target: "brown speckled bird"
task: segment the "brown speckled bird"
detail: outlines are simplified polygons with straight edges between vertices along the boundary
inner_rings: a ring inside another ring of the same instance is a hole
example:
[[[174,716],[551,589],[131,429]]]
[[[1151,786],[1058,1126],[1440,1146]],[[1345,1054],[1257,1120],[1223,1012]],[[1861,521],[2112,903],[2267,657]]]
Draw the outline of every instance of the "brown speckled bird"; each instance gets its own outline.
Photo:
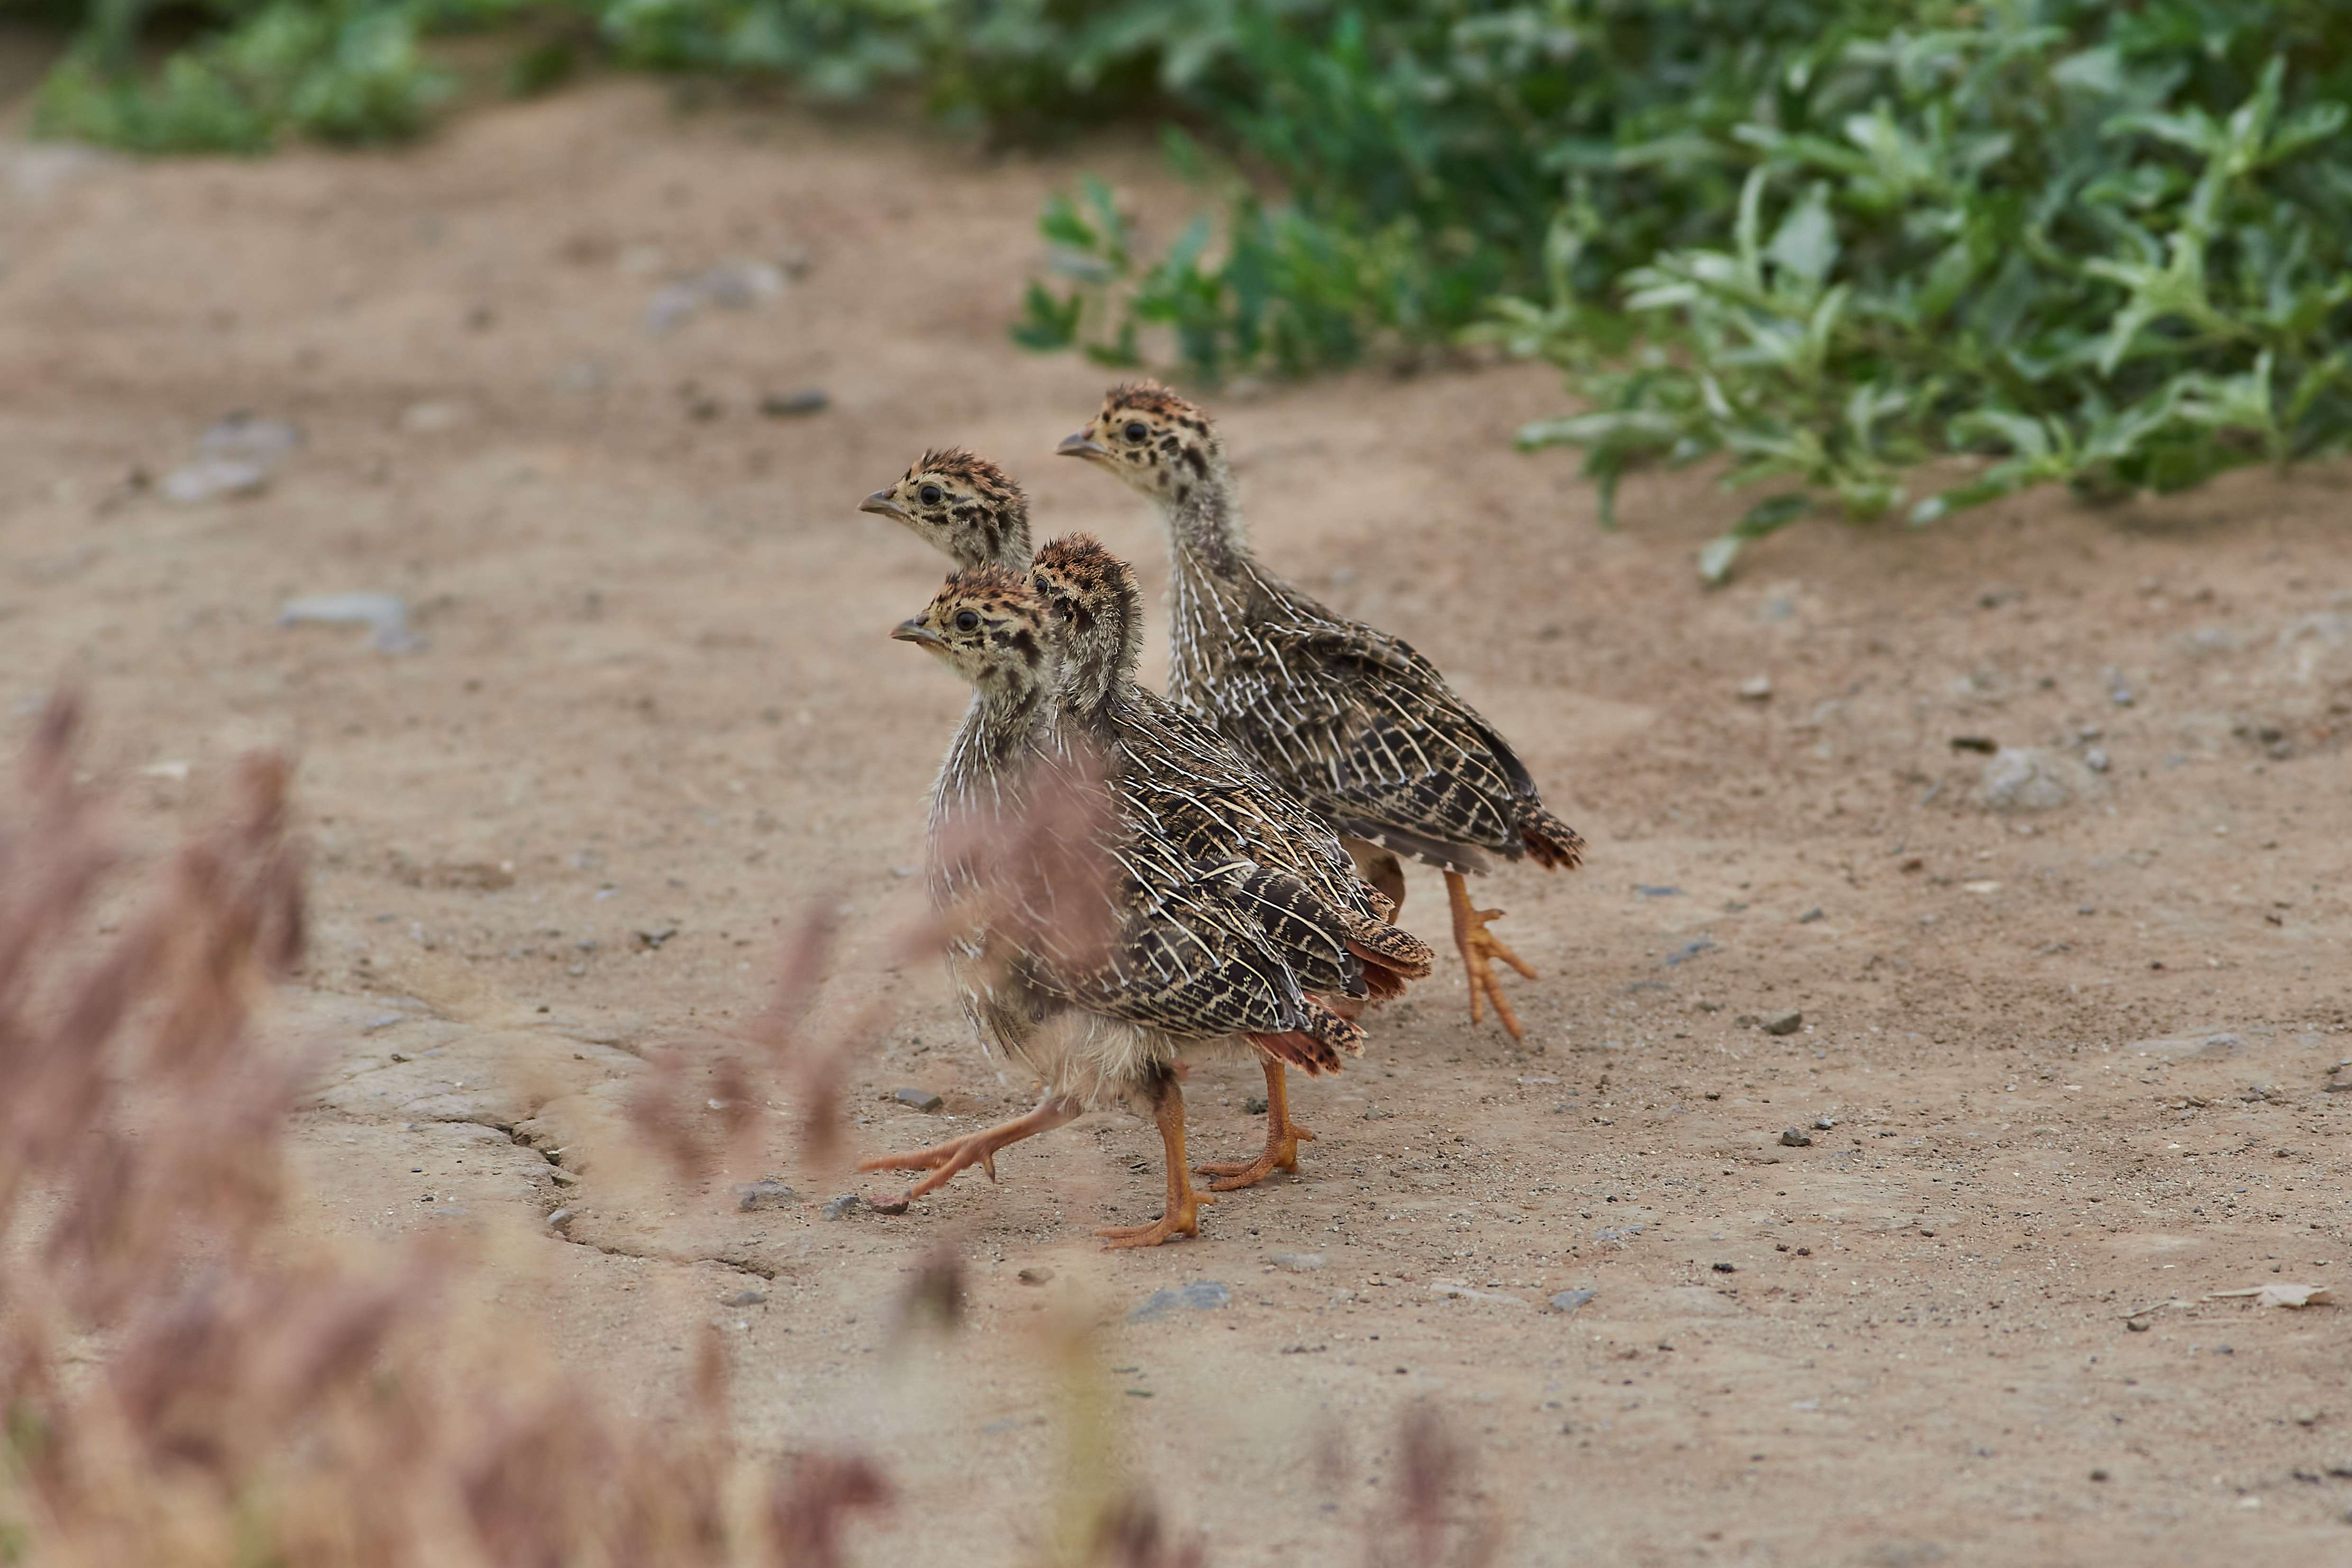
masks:
[[[1342,835],[1440,867],[1447,881],[1455,942],[1466,970],[1473,1022],[1487,999],[1514,1039],[1524,1035],[1492,966],[1498,959],[1531,979],[1535,972],[1486,927],[1502,913],[1473,906],[1465,875],[1486,869],[1490,857],[1531,858],[1549,869],[1580,864],[1583,841],[1543,805],[1531,776],[1507,742],[1404,641],[1336,613],[1262,568],[1249,551],[1222,444],[1207,414],[1171,390],[1149,381],[1113,388],[1095,420],[1058,449],[1108,469],[1155,502],[1169,532],[1173,565],[1171,692],[1203,714]],[[1382,891],[1402,904],[1402,880]]]
[[[1360,880],[1341,844],[1307,810],[1191,715],[1142,688],[1135,678],[1144,630],[1141,595],[1131,569],[1088,536],[1054,539],[1036,552],[1030,577],[1061,632],[1063,664],[1059,698],[1065,728],[1091,741],[1119,775],[1121,795],[1192,863],[1248,866],[1239,887],[1258,919],[1279,936],[1307,990],[1330,998],[1394,997],[1434,967],[1428,946],[1385,919],[1386,902]],[[1314,1135],[1289,1117],[1283,1061],[1263,1054],[1269,1115],[1265,1150],[1252,1160],[1198,1166],[1219,1191],[1253,1185],[1277,1169],[1297,1171],[1297,1145]]]
[[[1123,805],[1202,855],[1238,855],[1304,883],[1323,904],[1350,923],[1356,952],[1307,965],[1302,976],[1309,990],[1335,998],[1391,997],[1432,967],[1425,945],[1387,924],[1388,902],[1364,883],[1339,840],[1321,821],[1198,715],[1136,684],[1134,671],[1142,632],[1141,604],[1130,571],[1091,539],[1058,540],[1033,558],[1025,497],[1018,485],[995,464],[960,448],[926,452],[896,484],[867,497],[860,509],[895,518],[966,569],[988,566],[1030,571],[1066,636],[1069,655],[1064,679],[1077,685],[1076,708],[1101,720],[1097,737],[1114,760]],[[1265,1149],[1254,1160],[1199,1166],[1218,1191],[1253,1185],[1276,1170],[1297,1171],[1298,1145],[1315,1135],[1289,1116],[1284,1065],[1277,1056],[1261,1057],[1268,1109]]]
[[[1062,720],[1060,635],[1030,582],[1003,569],[982,567],[954,575],[926,612],[893,634],[937,653],[974,687],[974,699],[943,763],[931,806],[931,885],[950,931],[950,969],[981,1036],[1042,1080],[1045,1097],[1028,1116],[932,1148],[865,1162],[861,1169],[926,1169],[913,1194],[932,1190],[973,1163],[989,1167],[1003,1145],[1064,1123],[1090,1104],[1118,1101],[1150,1107],[1166,1148],[1168,1198],[1157,1222],[1099,1231],[1115,1246],[1144,1246],[1198,1231],[1199,1205],[1213,1200],[1192,1188],[1185,1166],[1183,1109],[1175,1064],[1240,1040],[1311,1072],[1338,1070],[1341,1054],[1361,1053],[1361,1030],[1305,994],[1298,972],[1348,939],[1343,922],[1266,906],[1258,869],[1245,861],[1202,862],[1095,780],[1104,776],[1084,727]],[[1097,810],[1071,810],[1076,797],[1090,797]],[[1100,874],[1081,876],[1076,867],[1089,859]],[[1086,837],[1077,855],[1060,839]]]

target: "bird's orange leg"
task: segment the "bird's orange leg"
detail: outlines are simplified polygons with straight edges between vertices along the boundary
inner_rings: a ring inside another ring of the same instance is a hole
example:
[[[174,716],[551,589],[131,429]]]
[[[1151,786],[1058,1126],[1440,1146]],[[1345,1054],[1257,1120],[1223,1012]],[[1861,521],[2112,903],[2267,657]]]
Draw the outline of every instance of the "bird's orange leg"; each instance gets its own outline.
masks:
[[[1524,1040],[1524,1031],[1501,988],[1491,961],[1499,959],[1530,980],[1537,977],[1536,971],[1486,929],[1486,923],[1503,915],[1500,909],[1475,909],[1469,895],[1466,881],[1462,874],[1447,871],[1445,874],[1451,905],[1454,940],[1465,965],[1471,1017],[1474,1025],[1482,1019],[1482,1000],[1491,1000],[1499,1020],[1515,1040]]]
[[[1003,1124],[912,1153],[880,1156],[861,1162],[857,1168],[861,1173],[885,1169],[928,1170],[932,1173],[908,1191],[908,1198],[919,1197],[947,1184],[958,1172],[978,1163],[992,1183],[996,1180],[992,1155],[1009,1145],[1064,1124],[1078,1114],[1080,1107],[1069,1102],[1049,1096],[1029,1113]]]
[[[1284,1065],[1271,1056],[1260,1055],[1266,1085],[1266,1143],[1263,1153],[1251,1162],[1206,1163],[1194,1168],[1198,1173],[1226,1178],[1211,1182],[1211,1191],[1223,1192],[1250,1186],[1277,1170],[1297,1173],[1298,1145],[1315,1140],[1315,1134],[1289,1119],[1286,1103],[1286,1078]]]
[[[1150,1225],[1105,1228],[1097,1231],[1114,1249],[1156,1246],[1179,1234],[1198,1236],[1198,1207],[1216,1201],[1213,1197],[1192,1188],[1187,1174],[1183,1107],[1181,1090],[1173,1072],[1162,1075],[1153,1086],[1153,1116],[1162,1137],[1169,1194],[1162,1216]]]

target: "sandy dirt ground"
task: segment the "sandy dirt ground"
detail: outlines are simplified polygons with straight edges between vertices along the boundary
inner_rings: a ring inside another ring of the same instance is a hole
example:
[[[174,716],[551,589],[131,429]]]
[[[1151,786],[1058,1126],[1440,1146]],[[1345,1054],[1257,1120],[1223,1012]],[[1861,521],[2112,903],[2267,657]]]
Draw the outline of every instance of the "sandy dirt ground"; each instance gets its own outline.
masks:
[[[1070,1388],[1102,1394],[1117,1459],[1220,1564],[1355,1562],[1392,1492],[1404,1413],[1433,1407],[1470,1454],[1459,1512],[1500,1526],[1507,1563],[1930,1564],[2352,1560],[2352,1412],[2342,1307],[2263,1308],[2217,1293],[2284,1283],[2352,1289],[2345,1222],[2352,914],[2352,576],[2340,465],[2093,512],[2041,494],[1922,533],[1808,525],[1755,549],[1727,591],[1697,587],[1693,551],[1743,506],[1697,473],[1633,481],[1610,535],[1565,455],[1515,455],[1510,431],[1558,404],[1539,369],[1360,376],[1220,402],[1260,551],[1277,569],[1428,651],[1513,738],[1592,852],[1573,875],[1509,868],[1486,884],[1539,982],[1512,981],[1529,1040],[1469,1027],[1457,968],[1380,1015],[1365,1061],[1294,1100],[1318,1136],[1301,1174],[1218,1202],[1197,1241],[1105,1255],[1087,1232],[1157,1211],[1157,1139],[1132,1116],[1099,1112],[899,1216],[822,1214],[859,1179],[772,1157],[687,1188],[618,1158],[617,1106],[648,1055],[722,1037],[759,1006],[785,930],[830,908],[844,934],[827,1017],[886,1005],[853,1077],[855,1152],[924,1144],[1026,1103],[967,1037],[934,964],[906,953],[927,783],[963,699],[949,674],[884,634],[929,596],[941,564],[855,503],[929,443],[968,442],[1026,478],[1043,534],[1087,528],[1138,560],[1157,614],[1167,573],[1146,515],[1109,481],[1046,455],[1095,406],[1104,372],[1006,344],[1040,196],[1078,164],[991,160],[909,129],[716,110],[680,118],[657,88],[628,84],[484,114],[406,153],[146,165],[11,143],[0,169],[0,712],[14,737],[60,675],[83,683],[129,829],[160,845],[217,798],[227,760],[257,743],[296,754],[318,899],[315,951],[278,1025],[327,1061],[295,1142],[317,1226],[361,1240],[443,1228],[493,1236],[498,1310],[633,1408],[671,1408],[705,1323],[724,1331],[746,1439],[762,1452],[857,1441],[887,1458],[902,1500],[857,1546],[867,1563],[1034,1562],[1070,1486]],[[210,425],[238,409],[298,423],[306,438],[257,494],[183,505],[161,492]],[[946,1342],[902,1343],[891,1310],[910,1270],[945,1242],[971,1270],[970,1324]],[[286,600],[360,590],[400,595],[417,646],[393,652],[356,627],[278,624]],[[1188,1082],[1195,1148],[1254,1148],[1255,1071],[1234,1063]],[[740,257],[778,265],[782,290],[648,329],[662,287]],[[2019,758],[1954,747],[1956,737],[2035,751],[2015,810],[1984,794]],[[1155,1291],[1221,1283],[1228,1303],[1129,1320]],[[1442,884],[1416,872],[1406,923],[1444,943]],[[1162,214],[1185,203],[1124,152],[1099,160]],[[733,1185],[768,1174],[799,1195],[744,1212]],[[1095,1325],[1075,1378],[1048,1324]],[[824,413],[763,415],[760,401],[813,386]],[[1790,1034],[1742,1022],[1796,1009]]]

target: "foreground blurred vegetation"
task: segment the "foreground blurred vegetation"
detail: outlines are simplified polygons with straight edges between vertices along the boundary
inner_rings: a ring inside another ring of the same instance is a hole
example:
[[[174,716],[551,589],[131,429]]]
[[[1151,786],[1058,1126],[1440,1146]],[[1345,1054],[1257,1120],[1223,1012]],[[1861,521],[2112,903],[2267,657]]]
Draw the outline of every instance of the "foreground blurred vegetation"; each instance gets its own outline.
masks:
[[[1640,464],[1727,455],[1730,478],[1769,487],[1701,563],[1719,578],[1744,541],[1817,507],[1921,522],[2047,480],[2097,497],[2189,486],[2228,467],[2341,450],[2352,431],[2352,165],[2343,134],[2352,90],[2352,8],[2336,0],[213,0],[162,16],[142,0],[94,0],[37,110],[45,130],[143,150],[257,150],[292,133],[352,141],[413,133],[451,92],[421,38],[497,25],[516,30],[510,88],[551,86],[583,59],[782,79],[825,98],[900,89],[998,137],[1051,136],[1113,118],[1156,120],[1211,210],[1154,246],[1103,185],[1088,181],[1043,214],[1053,264],[1026,297],[1015,339],[1122,365],[1163,362],[1207,382],[1242,372],[1299,375],[1371,356],[1405,361],[1467,341],[1555,361],[1583,412],[1528,427],[1524,443],[1580,446],[1607,507],[1619,475]],[[152,37],[168,22],[183,41],[155,65]]]

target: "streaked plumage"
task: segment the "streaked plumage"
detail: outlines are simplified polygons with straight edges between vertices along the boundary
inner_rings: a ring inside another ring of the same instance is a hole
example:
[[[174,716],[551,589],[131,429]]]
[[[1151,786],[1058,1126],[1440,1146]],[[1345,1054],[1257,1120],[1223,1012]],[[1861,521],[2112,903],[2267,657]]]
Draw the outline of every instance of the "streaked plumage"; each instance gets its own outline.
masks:
[[[932,796],[932,885],[950,931],[951,973],[982,1038],[1041,1078],[1048,1098],[1029,1118],[933,1149],[866,1165],[930,1170],[918,1193],[1088,1104],[1118,1098],[1152,1106],[1171,1157],[1169,1207],[1159,1223],[1112,1235],[1121,1244],[1144,1244],[1197,1229],[1195,1195],[1183,1176],[1181,1103],[1172,1067],[1180,1057],[1231,1044],[1238,1035],[1314,1071],[1337,1067],[1340,1052],[1360,1051],[1360,1030],[1307,995],[1298,969],[1345,936],[1335,917],[1317,927],[1299,910],[1270,908],[1260,867],[1233,856],[1197,861],[1147,818],[1130,810],[1087,732],[1060,719],[1060,636],[1025,579],[986,566],[952,577],[929,610],[897,633],[939,653],[974,685],[975,698],[950,749]]]
[[[1092,745],[1116,771],[1122,807],[1150,821],[1152,837],[1193,863],[1234,867],[1229,885],[1282,948],[1305,985],[1329,997],[1393,996],[1433,967],[1427,946],[1387,922],[1385,903],[1362,882],[1338,840],[1297,803],[1191,716],[1142,689],[1134,678],[1143,632],[1141,597],[1130,569],[1086,535],[1049,542],[1035,556],[1030,578],[1055,617],[1064,659],[1060,699],[1065,731]],[[1220,1177],[1218,1191],[1252,1185],[1277,1169],[1297,1170],[1297,1145],[1314,1135],[1288,1116],[1284,1062],[1314,1072],[1337,1066],[1297,1038],[1257,1036],[1268,1092],[1265,1150],[1255,1159],[1197,1167]]]
[[[1337,613],[1266,570],[1249,554],[1220,439],[1203,413],[1168,389],[1148,382],[1113,389],[1095,422],[1062,447],[1107,467],[1157,502],[1169,530],[1173,563],[1171,693],[1202,713],[1340,833],[1435,865],[1454,877],[1486,870],[1493,855],[1569,868],[1580,863],[1583,841],[1543,804],[1531,776],[1507,740],[1404,641]],[[1482,967],[1474,946],[1512,961],[1450,880],[1477,1015]],[[1515,1036],[1517,1023],[1488,975],[1486,988]]]
[[[896,518],[967,570],[990,567],[1028,571],[1055,611],[1064,643],[1064,706],[1100,719],[1091,732],[1111,765],[1120,810],[1192,864],[1245,860],[1256,869],[1244,892],[1297,943],[1290,958],[1307,990],[1337,998],[1391,997],[1432,967],[1426,946],[1389,924],[1387,902],[1365,884],[1339,839],[1314,813],[1197,714],[1139,685],[1133,678],[1142,636],[1142,606],[1130,572],[1090,538],[1057,541],[1032,558],[1025,497],[997,465],[960,448],[926,453],[895,485],[868,497],[862,509]],[[1269,1054],[1267,1157],[1202,1169],[1230,1177],[1220,1188],[1251,1184],[1276,1168],[1297,1169],[1296,1145],[1313,1135],[1289,1120],[1278,1051]],[[1307,900],[1340,923],[1338,929],[1277,914],[1286,901]]]

